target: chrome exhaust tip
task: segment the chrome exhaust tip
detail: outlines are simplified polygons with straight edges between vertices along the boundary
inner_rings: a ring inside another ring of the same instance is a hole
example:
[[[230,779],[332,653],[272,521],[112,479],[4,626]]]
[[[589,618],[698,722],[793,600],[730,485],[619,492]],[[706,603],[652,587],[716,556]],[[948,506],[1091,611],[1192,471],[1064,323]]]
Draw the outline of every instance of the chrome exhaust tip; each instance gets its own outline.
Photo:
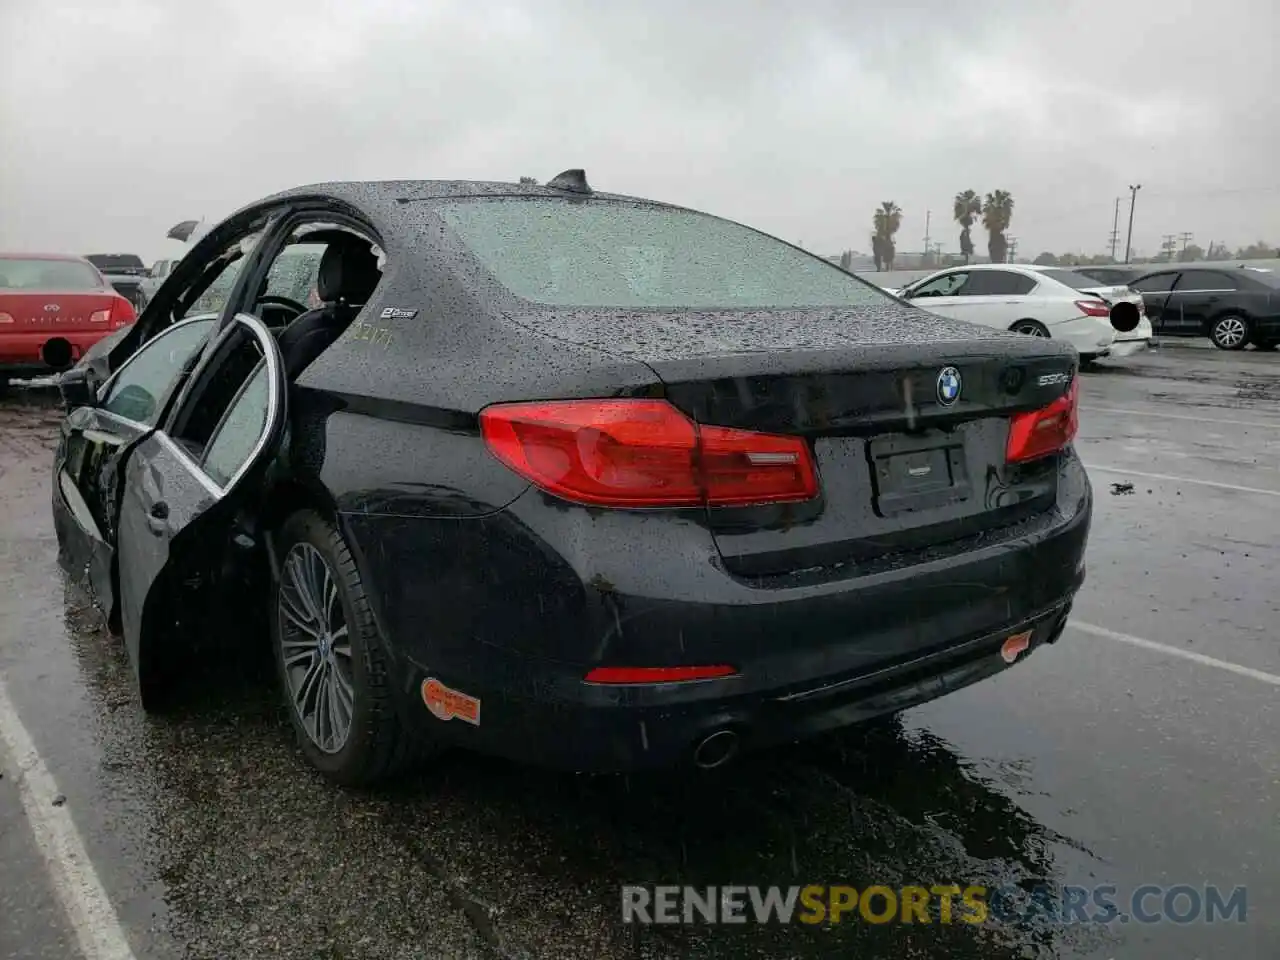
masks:
[[[739,746],[739,737],[733,730],[723,729],[711,734],[698,743],[693,752],[693,759],[696,766],[706,770],[718,768],[731,760],[737,753]]]

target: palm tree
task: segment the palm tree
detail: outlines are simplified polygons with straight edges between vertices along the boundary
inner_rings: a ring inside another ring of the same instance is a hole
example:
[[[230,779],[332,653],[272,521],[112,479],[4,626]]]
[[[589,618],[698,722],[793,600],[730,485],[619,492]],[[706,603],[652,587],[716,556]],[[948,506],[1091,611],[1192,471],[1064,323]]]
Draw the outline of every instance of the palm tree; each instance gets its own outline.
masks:
[[[1004,233],[1010,226],[1015,201],[1008,192],[1003,190],[996,190],[986,195],[982,209],[983,224],[989,235],[988,247],[991,263],[1004,263],[1007,259],[1008,243]]]
[[[901,226],[902,212],[894,201],[884,201],[875,212],[873,218],[874,233],[873,238],[873,248],[878,243],[880,258],[888,270],[892,270],[895,253],[894,236]]]
[[[974,250],[970,232],[971,227],[977,218],[982,212],[982,199],[974,190],[966,190],[955,195],[953,213],[954,218],[962,227],[960,238],[960,248],[966,265]]]

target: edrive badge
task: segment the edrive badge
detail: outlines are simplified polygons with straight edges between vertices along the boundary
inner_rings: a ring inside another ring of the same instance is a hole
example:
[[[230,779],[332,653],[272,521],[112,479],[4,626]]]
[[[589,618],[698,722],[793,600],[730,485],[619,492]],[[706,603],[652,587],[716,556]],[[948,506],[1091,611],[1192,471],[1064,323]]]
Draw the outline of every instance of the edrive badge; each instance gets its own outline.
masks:
[[[944,406],[950,406],[957,401],[961,393],[962,381],[960,373],[953,365],[941,369],[937,379],[936,390],[939,403]]]

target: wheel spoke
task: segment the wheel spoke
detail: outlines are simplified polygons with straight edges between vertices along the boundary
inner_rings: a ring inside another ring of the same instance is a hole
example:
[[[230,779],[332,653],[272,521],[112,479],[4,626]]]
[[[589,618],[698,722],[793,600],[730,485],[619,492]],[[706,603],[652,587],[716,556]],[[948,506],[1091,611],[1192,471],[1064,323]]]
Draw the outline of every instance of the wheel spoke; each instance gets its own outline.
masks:
[[[354,708],[354,688],[352,682],[345,674],[341,667],[335,664],[333,672],[337,690],[349,716]]]
[[[318,743],[324,750],[329,748],[333,738],[333,719],[331,713],[331,702],[330,665],[326,659],[317,683],[316,694],[316,708],[318,739]]]
[[[312,693],[323,668],[324,661],[314,655],[295,691],[295,702],[299,708],[300,714],[304,717],[312,711],[307,708],[308,701],[312,700]]]
[[[286,591],[282,588],[280,594],[281,599],[280,608],[285,617],[292,625],[318,641],[319,637],[319,629],[310,615],[299,609],[288,597]]]
[[[325,583],[326,587],[324,611],[326,625],[332,627],[336,619],[335,614],[341,616],[338,608],[339,600],[337,587],[326,567],[325,576]]]
[[[330,634],[333,652],[337,655],[349,660],[352,658],[351,646],[348,627],[344,624]]]
[[[327,679],[326,689],[327,697],[327,711],[332,734],[333,745],[336,749],[345,740],[347,731],[347,721],[343,714],[342,706],[339,700],[337,674],[337,668],[330,663]]]
[[[296,591],[300,599],[314,623],[323,629],[324,619],[319,603],[311,554],[307,553],[298,557],[296,567],[296,575],[295,579]]]
[[[306,644],[298,643],[293,645],[296,649],[293,654],[286,653],[283,660],[284,668],[290,669],[301,665],[316,656],[316,646],[313,644]]]
[[[309,577],[308,586],[310,593],[310,602],[319,622],[324,628],[328,628],[327,610],[325,609],[326,581],[328,577],[328,571],[323,559],[316,550],[310,547],[307,551]]]

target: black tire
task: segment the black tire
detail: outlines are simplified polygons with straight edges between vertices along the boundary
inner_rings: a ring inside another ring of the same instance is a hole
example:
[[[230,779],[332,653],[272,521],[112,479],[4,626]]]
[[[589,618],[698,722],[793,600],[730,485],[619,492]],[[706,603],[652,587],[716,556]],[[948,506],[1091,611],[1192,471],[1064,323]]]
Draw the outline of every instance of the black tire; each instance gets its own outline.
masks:
[[[1010,326],[1011,331],[1027,335],[1045,338],[1049,338],[1050,334],[1047,328],[1041,323],[1033,319],[1022,319]]]
[[[1250,341],[1251,333],[1248,319],[1239,314],[1229,313],[1221,316],[1214,320],[1208,331],[1209,340],[1219,349],[1229,351],[1239,351]]]
[[[1255,342],[1255,349],[1266,352],[1270,352],[1275,351],[1280,344],[1280,341],[1272,340],[1267,340],[1263,341]]]
[[[282,567],[299,543],[310,545],[325,563],[336,589],[350,644],[353,697],[352,715],[346,741],[337,752],[325,752],[312,738],[293,699],[284,660],[285,619],[281,604],[282,576],[272,576],[270,615],[273,653],[285,707],[303,753],[310,764],[334,782],[350,786],[370,785],[404,772],[424,753],[422,741],[406,728],[394,706],[389,665],[361,579],[352,556],[339,531],[331,522],[312,510],[294,512],[275,533],[274,544]]]

